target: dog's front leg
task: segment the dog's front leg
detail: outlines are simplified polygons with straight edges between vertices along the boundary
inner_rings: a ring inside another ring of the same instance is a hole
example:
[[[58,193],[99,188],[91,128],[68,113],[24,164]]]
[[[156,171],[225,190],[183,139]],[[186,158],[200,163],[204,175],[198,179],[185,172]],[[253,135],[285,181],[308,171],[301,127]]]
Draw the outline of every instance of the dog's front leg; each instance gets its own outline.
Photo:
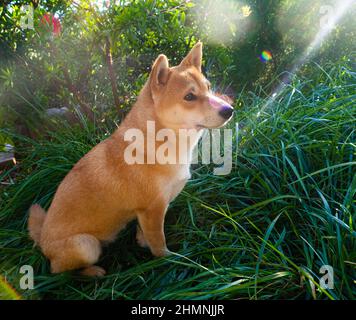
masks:
[[[149,247],[153,255],[159,257],[169,255],[170,251],[167,249],[164,231],[164,220],[168,204],[163,201],[158,201],[145,210],[140,211],[138,214],[138,221],[143,233],[143,236],[145,241]]]

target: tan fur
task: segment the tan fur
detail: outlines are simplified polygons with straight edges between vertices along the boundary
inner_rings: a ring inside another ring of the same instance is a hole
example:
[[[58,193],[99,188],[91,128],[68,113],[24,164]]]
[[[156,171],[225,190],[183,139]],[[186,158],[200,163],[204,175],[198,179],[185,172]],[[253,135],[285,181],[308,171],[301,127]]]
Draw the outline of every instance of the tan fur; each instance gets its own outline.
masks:
[[[169,128],[177,132],[181,128],[219,127],[226,122],[208,102],[209,91],[207,81],[200,71],[201,67],[202,46],[199,42],[178,67],[169,68],[167,58],[161,54],[154,63],[150,76],[131,111],[113,135],[96,146],[80,160],[67,175],[59,186],[45,219],[43,210],[37,204],[31,207],[28,227],[33,240],[41,246],[43,253],[51,260],[51,271],[55,273],[84,267],[83,275],[102,275],[106,272],[101,268],[94,265],[100,257],[102,245],[114,240],[117,234],[133,219],[137,219],[139,223],[137,239],[141,246],[148,246],[155,257],[169,254],[166,245],[164,231],[164,219],[168,205],[181,191],[190,175],[189,164],[127,164],[124,159],[124,151],[130,142],[124,141],[124,135],[127,129],[138,128],[146,134],[146,124],[148,120],[155,121],[156,129]],[[189,146],[188,159],[201,134],[201,129]],[[192,90],[197,96],[198,100],[188,102],[183,99]],[[163,142],[155,142],[158,147]]]
[[[34,241],[36,245],[39,244],[40,240],[42,227],[46,216],[46,215],[45,211],[38,205],[36,204],[31,206],[29,210],[30,212],[28,224],[28,228],[29,230],[30,236]]]

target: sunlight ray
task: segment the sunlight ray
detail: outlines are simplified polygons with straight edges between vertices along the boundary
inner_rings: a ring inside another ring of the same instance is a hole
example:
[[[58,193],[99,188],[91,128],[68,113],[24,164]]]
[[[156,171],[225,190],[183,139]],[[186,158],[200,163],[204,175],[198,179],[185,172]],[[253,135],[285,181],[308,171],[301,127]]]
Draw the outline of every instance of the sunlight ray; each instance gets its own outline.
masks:
[[[286,77],[282,81],[279,86],[275,89],[271,96],[262,107],[257,114],[257,118],[261,115],[263,111],[267,109],[284,91],[287,85],[298,70],[314,55],[331,33],[338,23],[347,12],[350,7],[356,3],[352,0],[340,0],[335,4],[336,10],[333,16],[329,19],[328,23],[321,27],[319,31],[301,56],[294,65],[288,72]]]

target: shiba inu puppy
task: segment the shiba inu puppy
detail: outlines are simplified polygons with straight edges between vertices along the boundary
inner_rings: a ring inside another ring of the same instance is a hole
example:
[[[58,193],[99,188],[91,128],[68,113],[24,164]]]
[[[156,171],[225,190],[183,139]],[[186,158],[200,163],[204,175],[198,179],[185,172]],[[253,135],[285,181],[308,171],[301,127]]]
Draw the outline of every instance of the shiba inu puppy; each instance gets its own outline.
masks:
[[[93,276],[105,275],[105,270],[95,265],[100,257],[102,245],[112,241],[130,220],[138,219],[137,240],[140,245],[149,248],[154,256],[164,256],[170,253],[166,245],[164,231],[164,220],[168,204],[180,193],[190,176],[190,163],[161,164],[148,161],[148,147],[140,154],[146,160],[144,164],[128,164],[124,156],[125,150],[130,144],[124,133],[133,128],[137,129],[147,136],[147,121],[154,122],[156,130],[167,128],[176,133],[179,142],[179,129],[195,130],[186,149],[188,161],[201,135],[203,128],[216,128],[224,125],[232,117],[233,109],[228,103],[213,94],[210,89],[210,84],[201,72],[202,54],[202,45],[199,41],[178,66],[170,67],[166,55],[159,55],[154,63],[148,80],[141,91],[136,102],[127,116],[116,131],[107,139],[98,144],[78,162],[66,176],[59,186],[47,213],[37,204],[31,206],[28,224],[30,236],[41,249],[51,263],[51,272],[56,273],[76,269],[82,269],[82,274]],[[166,142],[162,139],[153,143],[156,148]]]

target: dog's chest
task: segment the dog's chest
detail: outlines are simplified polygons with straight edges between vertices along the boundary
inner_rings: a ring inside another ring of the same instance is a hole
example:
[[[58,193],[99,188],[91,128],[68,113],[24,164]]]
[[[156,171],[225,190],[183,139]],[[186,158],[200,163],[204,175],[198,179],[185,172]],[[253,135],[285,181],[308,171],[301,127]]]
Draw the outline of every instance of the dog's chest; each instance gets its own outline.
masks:
[[[196,146],[203,132],[196,131],[194,135],[192,135],[191,139],[186,145],[186,147],[180,148],[184,143],[182,145],[181,137],[179,137],[177,142],[179,147],[173,157],[169,159],[168,164],[162,166],[166,166],[159,178],[159,182],[161,193],[164,194],[169,202],[173,200],[182,190],[187,182],[191,177],[190,168],[193,156],[194,149]]]
[[[170,202],[180,193],[191,176],[190,169],[190,165],[180,165],[174,175],[166,176],[163,180],[162,182],[163,190],[162,190],[166,196],[169,202]]]
[[[176,183],[181,183],[182,181],[186,181],[185,182],[191,178],[190,165],[191,164],[186,164],[188,165],[180,165],[180,167],[177,171],[174,179],[172,179],[176,181]]]

